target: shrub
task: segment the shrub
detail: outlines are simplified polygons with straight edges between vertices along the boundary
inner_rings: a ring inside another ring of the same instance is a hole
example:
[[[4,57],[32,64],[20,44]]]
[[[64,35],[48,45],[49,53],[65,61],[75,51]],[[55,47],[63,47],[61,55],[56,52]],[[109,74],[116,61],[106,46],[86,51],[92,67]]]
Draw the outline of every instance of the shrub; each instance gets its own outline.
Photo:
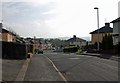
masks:
[[[106,50],[107,49],[113,49],[113,42],[112,35],[108,34],[110,35],[105,34],[104,38],[103,36],[102,45],[102,49]]]
[[[81,54],[83,51],[82,47],[81,49],[80,47],[76,53],[79,54]]]
[[[67,52],[70,53],[68,52],[72,53],[77,52],[79,48],[80,47],[74,46],[68,46],[70,47],[65,47],[63,50],[63,52]]]

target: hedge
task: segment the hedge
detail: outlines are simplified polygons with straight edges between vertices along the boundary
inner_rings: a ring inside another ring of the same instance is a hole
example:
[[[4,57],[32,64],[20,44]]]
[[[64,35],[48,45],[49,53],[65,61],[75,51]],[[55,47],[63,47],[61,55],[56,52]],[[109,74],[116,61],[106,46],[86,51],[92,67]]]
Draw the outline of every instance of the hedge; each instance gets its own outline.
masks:
[[[14,42],[2,42],[2,58],[5,59],[26,59],[27,57],[28,52],[32,52],[33,48],[33,46],[32,45],[28,45]]]
[[[76,46],[70,46],[65,48],[64,47],[63,52],[67,53],[66,52],[70,53],[68,52],[72,53],[77,52],[79,48]]]

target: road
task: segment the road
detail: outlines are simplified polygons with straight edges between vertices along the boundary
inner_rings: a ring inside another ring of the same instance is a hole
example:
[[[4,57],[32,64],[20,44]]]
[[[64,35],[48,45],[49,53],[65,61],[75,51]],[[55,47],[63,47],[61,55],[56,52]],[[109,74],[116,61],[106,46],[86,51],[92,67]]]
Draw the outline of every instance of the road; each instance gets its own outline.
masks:
[[[47,53],[49,54],[45,54],[45,56],[49,57],[54,63],[59,70],[65,77],[68,81],[118,81],[118,62],[116,61],[100,58],[91,56],[81,55],[70,54],[54,53]]]
[[[48,52],[50,53],[39,54],[41,55],[35,55],[32,59],[30,64],[29,65],[27,73],[26,71],[25,81],[63,81],[63,80],[58,73],[54,68],[50,62],[45,56],[47,56],[55,65],[59,71],[64,76],[67,81],[118,81],[118,62],[116,61],[100,58],[86,55],[67,54],[61,53],[52,53]]]

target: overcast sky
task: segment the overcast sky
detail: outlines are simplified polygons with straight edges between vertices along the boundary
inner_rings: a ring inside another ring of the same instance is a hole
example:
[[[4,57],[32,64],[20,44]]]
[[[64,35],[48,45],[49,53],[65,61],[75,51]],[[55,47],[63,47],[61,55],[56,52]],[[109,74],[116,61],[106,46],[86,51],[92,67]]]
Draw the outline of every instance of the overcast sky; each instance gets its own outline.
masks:
[[[93,7],[99,7],[99,13],[100,23],[100,27],[104,26],[105,21],[106,22],[110,22],[118,17],[118,3],[120,0],[3,0],[2,2],[2,6],[0,3],[0,10],[2,10],[2,14],[0,18],[1,21],[2,19],[5,27],[9,27],[12,29],[21,36],[26,37],[34,37],[34,36],[42,38],[64,37],[71,37],[74,35],[76,35],[78,37],[83,37],[90,36],[90,34],[89,33],[94,30],[97,29],[97,11],[93,9],[95,8]]]

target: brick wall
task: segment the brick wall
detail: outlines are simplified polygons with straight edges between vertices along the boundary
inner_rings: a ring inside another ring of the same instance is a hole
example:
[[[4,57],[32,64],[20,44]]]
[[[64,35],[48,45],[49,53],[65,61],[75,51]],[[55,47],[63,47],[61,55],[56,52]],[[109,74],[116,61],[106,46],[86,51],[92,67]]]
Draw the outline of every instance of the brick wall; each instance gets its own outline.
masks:
[[[91,38],[92,36],[91,40],[92,38],[92,44],[95,44],[95,42],[98,42],[98,34],[92,34]],[[106,34],[113,34],[111,33],[99,33],[99,42],[102,42],[103,38],[105,35]]]

